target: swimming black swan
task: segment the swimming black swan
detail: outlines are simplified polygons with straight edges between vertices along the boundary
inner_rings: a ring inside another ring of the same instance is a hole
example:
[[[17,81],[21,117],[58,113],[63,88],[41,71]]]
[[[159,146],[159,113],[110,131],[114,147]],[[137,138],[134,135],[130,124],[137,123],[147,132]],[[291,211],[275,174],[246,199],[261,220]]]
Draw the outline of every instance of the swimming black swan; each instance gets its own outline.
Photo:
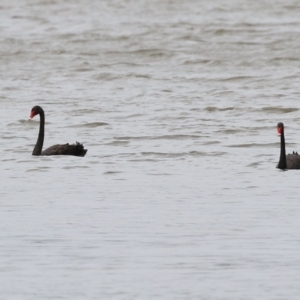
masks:
[[[83,145],[77,142],[75,142],[77,143],[72,145],[66,144],[60,144],[54,145],[50,147],[43,151],[42,150],[44,141],[44,137],[45,117],[44,110],[39,106],[34,106],[31,111],[30,118],[31,119],[36,115],[40,114],[40,125],[38,138],[35,146],[33,150],[32,155],[37,155],[35,156],[44,155],[68,155],[79,156],[84,157],[88,149],[84,149]]]
[[[277,130],[278,134],[281,138],[281,144],[280,159],[278,163],[277,168],[282,169],[300,169],[300,156],[297,152],[293,152],[293,154],[290,154],[286,155],[285,148],[284,126],[285,125],[281,122],[279,122],[277,126]]]

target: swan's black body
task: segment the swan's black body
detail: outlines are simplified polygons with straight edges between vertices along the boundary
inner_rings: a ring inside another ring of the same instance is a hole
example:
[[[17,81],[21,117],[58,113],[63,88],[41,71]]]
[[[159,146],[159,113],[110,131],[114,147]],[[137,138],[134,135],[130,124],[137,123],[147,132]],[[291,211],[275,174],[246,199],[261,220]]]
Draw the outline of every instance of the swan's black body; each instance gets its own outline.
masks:
[[[34,106],[31,111],[30,119],[31,118],[32,118],[36,115],[40,114],[40,125],[38,138],[36,144],[32,153],[32,155],[38,156],[41,155],[67,155],[80,156],[82,157],[86,155],[87,149],[84,149],[83,145],[77,142],[75,142],[77,143],[72,145],[66,144],[62,144],[54,145],[42,151],[44,141],[44,137],[45,117],[44,110],[39,106]]]
[[[277,165],[277,168],[284,170],[285,169],[300,169],[300,156],[297,152],[293,152],[293,154],[290,154],[286,155],[285,146],[284,128],[284,124],[280,122],[277,126],[278,135],[280,136],[281,140],[281,144],[280,159]]]

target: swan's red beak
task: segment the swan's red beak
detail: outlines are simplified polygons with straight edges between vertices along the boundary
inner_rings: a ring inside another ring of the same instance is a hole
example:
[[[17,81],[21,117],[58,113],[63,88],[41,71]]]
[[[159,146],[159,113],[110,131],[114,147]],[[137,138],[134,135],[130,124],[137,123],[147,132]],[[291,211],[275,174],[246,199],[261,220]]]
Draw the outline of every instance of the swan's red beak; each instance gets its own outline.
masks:
[[[34,110],[32,110],[30,115],[30,119],[31,119],[36,115],[36,111]]]
[[[277,135],[280,136],[282,135],[282,127],[277,127]]]

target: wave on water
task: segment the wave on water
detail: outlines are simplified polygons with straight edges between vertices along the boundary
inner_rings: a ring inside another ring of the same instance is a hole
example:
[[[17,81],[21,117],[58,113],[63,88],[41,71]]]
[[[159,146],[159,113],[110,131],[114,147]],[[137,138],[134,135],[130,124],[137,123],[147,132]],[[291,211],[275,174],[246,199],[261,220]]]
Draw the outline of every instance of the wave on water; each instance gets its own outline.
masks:
[[[225,147],[236,148],[266,148],[270,148],[278,146],[278,143],[252,143],[246,144],[248,143],[244,143],[242,144],[238,144],[228,145]]]
[[[270,107],[264,107],[259,110],[261,110],[268,113],[280,114],[281,113],[289,113],[294,112],[299,110],[299,108],[293,107],[276,107],[272,106]]]
[[[88,123],[76,125],[70,125],[65,127],[80,128],[93,128],[103,126],[105,126],[110,125],[108,123],[104,122],[91,122],[93,123]]]
[[[212,106],[206,106],[208,107],[204,108],[204,110],[209,112],[222,111],[228,111],[235,110],[236,108],[232,106],[228,107],[222,107],[224,108]]]
[[[98,109],[76,109],[78,110],[73,110],[69,112],[69,114],[75,116],[79,116],[89,114],[97,114],[101,111]]]
[[[119,140],[117,141],[113,141],[105,144],[103,145],[110,146],[118,146],[127,145],[131,142],[129,141]]]
[[[170,135],[152,136],[135,136],[129,137],[131,136],[118,137],[114,137],[114,139],[119,140],[165,140],[163,139],[170,140],[178,140],[193,139],[197,139],[203,137],[200,135],[192,135],[176,134],[174,135]]]
[[[77,169],[81,168],[82,169],[86,169],[90,167],[88,166],[68,166],[61,168],[64,169],[68,169],[66,170],[71,169]]]
[[[209,152],[193,151],[190,151],[186,152],[144,152],[140,153],[144,156],[154,156],[168,158],[185,157],[190,156],[194,157],[205,156],[221,156],[225,154],[227,154],[227,152],[215,151],[217,152]]]

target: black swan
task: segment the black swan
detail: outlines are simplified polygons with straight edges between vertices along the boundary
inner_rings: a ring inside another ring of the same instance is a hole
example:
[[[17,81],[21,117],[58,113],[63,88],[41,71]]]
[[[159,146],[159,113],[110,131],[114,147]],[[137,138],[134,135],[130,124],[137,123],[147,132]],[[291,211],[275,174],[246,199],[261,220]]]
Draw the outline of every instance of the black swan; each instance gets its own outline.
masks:
[[[277,126],[277,130],[278,134],[281,138],[281,144],[280,159],[278,163],[277,168],[282,169],[300,169],[300,156],[297,152],[293,152],[293,154],[290,154],[286,155],[285,146],[284,128],[284,124],[281,122],[279,122]]]
[[[66,144],[60,144],[54,145],[50,147],[43,151],[42,151],[44,140],[45,115],[44,110],[39,106],[34,106],[31,111],[30,118],[31,119],[36,115],[40,115],[40,125],[38,138],[35,146],[33,150],[32,155],[38,156],[41,155],[68,155],[79,156],[84,157],[88,149],[84,149],[83,145],[77,142],[75,142],[77,143],[72,145]]]

